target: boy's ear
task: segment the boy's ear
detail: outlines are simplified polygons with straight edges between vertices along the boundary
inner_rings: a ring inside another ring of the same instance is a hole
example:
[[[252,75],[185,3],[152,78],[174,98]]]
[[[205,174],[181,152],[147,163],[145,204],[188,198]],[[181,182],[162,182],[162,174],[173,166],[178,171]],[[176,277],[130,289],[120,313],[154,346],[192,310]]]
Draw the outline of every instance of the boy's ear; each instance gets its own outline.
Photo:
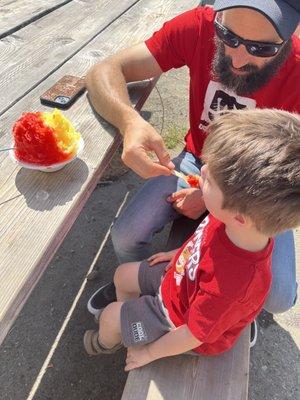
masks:
[[[237,225],[244,226],[246,224],[246,220],[244,216],[241,214],[237,214],[234,216],[234,220],[239,224]]]

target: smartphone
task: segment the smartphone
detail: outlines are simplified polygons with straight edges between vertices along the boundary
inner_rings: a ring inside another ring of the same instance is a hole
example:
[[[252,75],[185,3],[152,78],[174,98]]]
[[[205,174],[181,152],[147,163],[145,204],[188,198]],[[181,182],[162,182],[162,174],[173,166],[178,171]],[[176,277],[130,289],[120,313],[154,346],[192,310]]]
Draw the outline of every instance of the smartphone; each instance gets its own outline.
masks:
[[[75,101],[78,97],[84,93],[85,89],[85,77],[78,77],[70,75],[65,75],[58,81],[40,97],[41,103],[45,105],[62,109],[66,109],[70,107]]]

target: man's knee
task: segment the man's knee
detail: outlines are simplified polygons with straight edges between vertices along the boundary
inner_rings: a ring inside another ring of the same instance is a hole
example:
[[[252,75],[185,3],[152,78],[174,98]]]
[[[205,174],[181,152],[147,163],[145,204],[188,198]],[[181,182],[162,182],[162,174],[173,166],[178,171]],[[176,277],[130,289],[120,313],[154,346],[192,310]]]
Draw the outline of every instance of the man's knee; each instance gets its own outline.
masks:
[[[130,235],[127,229],[127,233],[125,233],[121,223],[117,220],[116,220],[111,229],[111,239],[115,250],[117,254],[130,251],[131,249],[135,247],[135,243],[133,239]]]
[[[127,228],[127,233],[123,229],[119,229],[117,223],[113,228],[111,232],[111,237],[114,249],[117,257],[120,263],[125,263],[145,259],[151,255],[151,241],[148,240],[149,234],[148,230],[145,230],[145,225],[142,230],[138,228],[134,231]]]
[[[121,234],[121,230],[119,228],[118,220],[116,220],[113,225],[111,229],[111,238],[114,245],[115,247],[115,244],[119,244],[121,240],[123,235]]]
[[[272,314],[278,314],[283,313],[289,310],[296,304],[297,298],[297,290],[290,293],[286,293],[282,296],[275,296],[270,295],[265,303],[263,308],[267,311]]]

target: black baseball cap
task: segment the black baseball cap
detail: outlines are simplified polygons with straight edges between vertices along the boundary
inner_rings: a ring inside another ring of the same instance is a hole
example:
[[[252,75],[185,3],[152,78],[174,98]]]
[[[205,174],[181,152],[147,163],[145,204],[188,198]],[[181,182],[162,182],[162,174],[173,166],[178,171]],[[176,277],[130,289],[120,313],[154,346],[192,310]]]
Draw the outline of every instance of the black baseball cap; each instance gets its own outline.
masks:
[[[237,1],[231,0],[216,0],[214,6],[215,11],[220,11],[228,9],[241,7],[253,9],[261,13],[271,22],[278,33],[283,40],[288,40],[295,31],[300,20],[300,0],[241,0]]]

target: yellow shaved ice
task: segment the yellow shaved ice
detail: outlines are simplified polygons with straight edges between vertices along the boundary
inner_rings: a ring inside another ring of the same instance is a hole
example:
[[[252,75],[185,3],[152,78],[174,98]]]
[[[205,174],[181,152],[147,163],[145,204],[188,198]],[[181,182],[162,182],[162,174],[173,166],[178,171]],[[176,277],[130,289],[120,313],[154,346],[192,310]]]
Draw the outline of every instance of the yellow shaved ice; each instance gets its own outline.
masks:
[[[81,136],[79,132],[77,132],[75,128],[69,120],[56,108],[53,112],[44,112],[42,117],[46,125],[53,129],[54,133],[57,143],[58,147],[64,152],[71,154],[76,154],[78,149],[79,143]]]

